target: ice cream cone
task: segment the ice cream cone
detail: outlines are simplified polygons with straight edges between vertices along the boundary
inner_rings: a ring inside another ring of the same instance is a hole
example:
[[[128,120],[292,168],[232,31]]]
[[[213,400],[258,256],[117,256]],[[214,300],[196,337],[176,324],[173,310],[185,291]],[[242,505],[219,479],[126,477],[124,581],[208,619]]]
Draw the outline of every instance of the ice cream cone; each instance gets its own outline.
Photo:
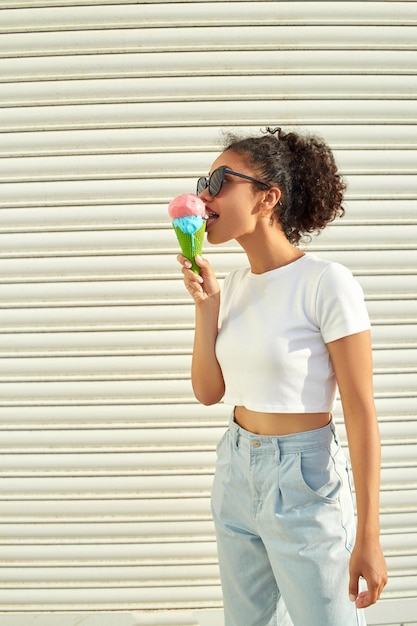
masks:
[[[192,271],[198,274],[200,273],[200,268],[195,262],[195,255],[202,255],[202,250],[205,231],[206,221],[204,221],[201,227],[193,234],[184,233],[178,226],[173,225],[179,243],[184,256],[192,262]]]

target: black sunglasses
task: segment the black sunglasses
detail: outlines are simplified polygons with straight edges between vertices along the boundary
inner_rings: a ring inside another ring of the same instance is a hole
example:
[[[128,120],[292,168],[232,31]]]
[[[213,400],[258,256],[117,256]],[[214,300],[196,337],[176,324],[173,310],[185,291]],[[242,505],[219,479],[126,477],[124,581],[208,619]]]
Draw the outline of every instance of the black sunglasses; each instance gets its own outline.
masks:
[[[197,184],[197,195],[200,195],[204,190],[208,188],[209,194],[214,197],[220,193],[223,184],[225,180],[225,175],[228,174],[261,184],[266,188],[270,188],[271,185],[252,177],[233,171],[224,166],[221,166],[213,171],[209,177],[203,176],[198,179]]]

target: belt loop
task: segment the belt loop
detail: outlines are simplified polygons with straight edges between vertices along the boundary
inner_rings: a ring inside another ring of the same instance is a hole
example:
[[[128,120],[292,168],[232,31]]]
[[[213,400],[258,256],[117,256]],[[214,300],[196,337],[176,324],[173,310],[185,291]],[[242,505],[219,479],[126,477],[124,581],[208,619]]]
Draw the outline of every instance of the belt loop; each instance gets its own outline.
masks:
[[[279,440],[276,436],[274,439],[274,442],[276,450],[275,455],[277,464],[280,464],[281,458],[281,453],[279,444]]]

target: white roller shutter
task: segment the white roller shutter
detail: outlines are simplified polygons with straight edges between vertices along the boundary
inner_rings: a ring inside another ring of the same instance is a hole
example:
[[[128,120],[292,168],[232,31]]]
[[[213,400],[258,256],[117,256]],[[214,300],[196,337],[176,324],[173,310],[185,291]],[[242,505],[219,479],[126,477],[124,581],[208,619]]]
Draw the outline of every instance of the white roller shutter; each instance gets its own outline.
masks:
[[[391,578],[382,601],[368,613],[371,624],[417,624],[417,303],[417,107],[417,2],[225,2],[132,2],[121,0],[4,0],[0,14],[0,624],[72,624],[81,618],[105,626],[107,612],[124,624],[188,626],[215,622],[221,600],[214,535],[209,508],[215,444],[228,419],[226,406],[200,407],[193,398],[189,378],[194,309],[183,287],[175,259],[177,248],[165,207],[176,194],[194,190],[196,176],[206,173],[221,147],[221,129],[251,133],[268,124],[318,132],[331,144],[349,183],[347,216],[310,244],[312,252],[348,265],[364,286],[374,329],[376,396],[383,440],[382,529]],[[232,244],[206,250],[220,277],[246,260]]]

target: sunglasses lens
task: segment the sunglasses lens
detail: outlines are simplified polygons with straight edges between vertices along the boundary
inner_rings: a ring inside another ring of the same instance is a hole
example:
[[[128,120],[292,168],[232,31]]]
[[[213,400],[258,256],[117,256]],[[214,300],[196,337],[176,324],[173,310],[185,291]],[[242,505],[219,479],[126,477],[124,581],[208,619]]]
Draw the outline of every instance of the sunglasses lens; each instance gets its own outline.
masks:
[[[219,168],[214,170],[211,175],[209,181],[209,192],[212,197],[218,195],[222,187],[224,178],[224,172],[223,168]]]
[[[220,167],[212,172],[211,177],[200,177],[197,182],[197,194],[200,195],[207,187],[211,196],[216,196],[220,191],[222,187],[224,180],[224,168]]]
[[[204,177],[200,177],[197,182],[197,195],[200,195],[208,186],[208,181],[207,177],[203,176]]]

